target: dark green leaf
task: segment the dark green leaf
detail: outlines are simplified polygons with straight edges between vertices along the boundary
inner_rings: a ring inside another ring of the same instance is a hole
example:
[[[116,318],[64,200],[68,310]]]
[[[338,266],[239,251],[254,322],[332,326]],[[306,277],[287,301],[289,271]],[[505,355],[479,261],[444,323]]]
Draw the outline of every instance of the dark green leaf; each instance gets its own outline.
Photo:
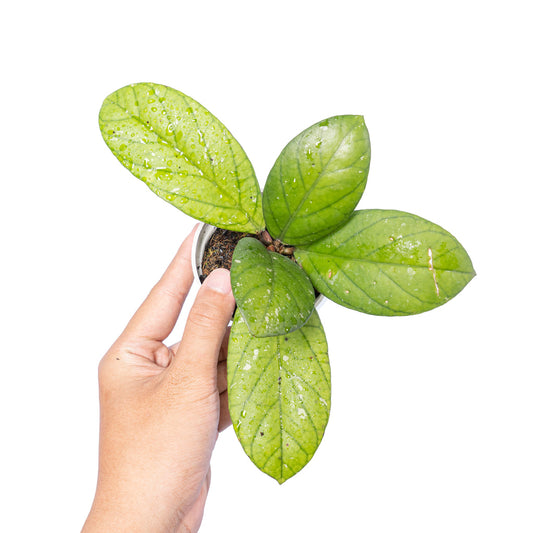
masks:
[[[118,160],[160,197],[197,219],[221,228],[244,232],[256,232],[264,227],[259,186],[253,168],[244,151],[224,125],[196,101],[180,92],[166,86],[149,83],[140,83],[124,87],[108,96],[102,106],[99,117],[100,127],[104,140]]]
[[[354,213],[346,225],[331,235],[312,245],[296,249],[295,256],[320,292],[337,303],[366,313],[378,315],[409,315],[423,312],[443,304],[460,292],[475,275],[471,261],[466,251],[452,235],[440,227],[420,217],[400,211],[386,210],[363,210]]]
[[[327,352],[327,343],[318,314],[314,312],[306,325],[294,332],[283,336],[258,338],[251,335],[241,314],[237,311],[230,335],[228,354],[228,376],[229,408],[235,431],[245,451],[257,467],[281,483],[294,475],[308,463],[321,441],[329,416],[331,391],[329,362]]]
[[[278,335],[288,333],[302,326],[309,318],[314,307],[315,296],[313,287],[308,277],[300,267],[286,257],[268,250],[256,239],[247,237],[240,240],[234,251],[231,272],[232,289],[238,306],[252,334],[261,337]]]
[[[345,222],[359,201],[366,185],[370,159],[370,144],[368,132],[362,116],[345,115],[332,117],[308,128],[292,140],[283,150],[269,174],[264,191],[264,214],[268,230],[275,237],[288,244],[299,245],[313,242],[329,234]]]

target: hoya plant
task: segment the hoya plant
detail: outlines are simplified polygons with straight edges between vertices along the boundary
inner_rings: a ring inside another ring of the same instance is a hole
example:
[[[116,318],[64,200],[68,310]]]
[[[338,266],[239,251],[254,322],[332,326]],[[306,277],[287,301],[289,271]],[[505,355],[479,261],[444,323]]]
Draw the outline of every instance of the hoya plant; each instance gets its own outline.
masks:
[[[319,293],[348,309],[379,316],[403,316],[425,312],[443,304],[458,294],[475,275],[469,255],[457,240],[443,228],[416,215],[394,210],[355,210],[365,188],[370,164],[370,138],[362,115],[334,116],[312,125],[289,142],[274,163],[262,193],[253,167],[241,146],[223,124],[196,101],[171,87],[150,83],[138,83],[121,88],[105,99],[98,117],[104,141],[121,163],[161,198],[196,219],[222,229],[240,233],[231,264],[231,283],[237,305],[228,346],[228,383],[229,407],[234,429],[245,452],[258,468],[282,484],[307,464],[321,442],[330,412],[331,382],[326,337],[314,304]]]

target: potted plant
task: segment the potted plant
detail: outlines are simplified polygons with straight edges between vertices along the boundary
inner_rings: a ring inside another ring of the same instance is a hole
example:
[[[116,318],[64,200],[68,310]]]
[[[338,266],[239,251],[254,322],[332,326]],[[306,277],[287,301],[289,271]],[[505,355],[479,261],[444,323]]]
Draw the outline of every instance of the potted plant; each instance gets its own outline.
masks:
[[[327,341],[314,304],[318,293],[347,308],[374,315],[399,316],[421,313],[442,305],[459,293],[475,275],[469,256],[459,242],[445,229],[415,215],[395,210],[354,210],[365,189],[370,161],[370,139],[362,115],[335,116],[312,125],[289,142],[278,157],[261,192],[252,165],[240,145],[222,123],[196,101],[171,87],[141,82],[120,89],[106,98],[98,116],[103,139],[121,163],[160,197],[196,219],[221,229],[217,237],[225,241],[226,265],[230,259],[232,288],[237,305],[228,346],[228,388],[230,412],[234,429],[246,453],[260,469],[282,484],[309,462],[322,438],[329,417],[331,389]],[[212,267],[221,264],[215,252]]]

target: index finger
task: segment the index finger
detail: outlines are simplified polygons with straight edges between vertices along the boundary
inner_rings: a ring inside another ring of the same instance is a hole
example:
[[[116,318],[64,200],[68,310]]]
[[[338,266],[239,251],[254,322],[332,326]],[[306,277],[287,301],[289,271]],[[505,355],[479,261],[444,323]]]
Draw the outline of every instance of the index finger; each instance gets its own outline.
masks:
[[[197,224],[180,247],[176,255],[158,282],[151,291],[132,318],[124,331],[124,335],[151,340],[162,341],[171,333],[175,325],[184,302],[187,296],[193,281],[193,273],[191,263],[191,251],[193,239],[198,226]]]

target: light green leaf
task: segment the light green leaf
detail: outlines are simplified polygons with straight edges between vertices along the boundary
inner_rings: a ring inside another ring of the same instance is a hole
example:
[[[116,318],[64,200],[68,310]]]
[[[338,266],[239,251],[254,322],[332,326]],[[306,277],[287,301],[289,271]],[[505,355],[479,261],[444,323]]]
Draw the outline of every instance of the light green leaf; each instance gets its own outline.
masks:
[[[395,210],[362,210],[354,213],[346,225],[331,235],[312,245],[296,249],[295,257],[310,277],[317,290],[332,300],[346,307],[377,315],[409,315],[424,312],[443,304],[460,292],[475,275],[471,261],[466,251],[452,235],[440,227],[418,216]]]
[[[306,325],[294,332],[283,336],[258,338],[251,335],[241,314],[237,311],[230,335],[228,354],[228,376],[229,408],[235,431],[245,451],[257,467],[281,483],[293,476],[309,462],[320,443],[329,417],[331,390],[330,370],[325,336],[318,314],[314,312]]]
[[[239,241],[233,254],[231,277],[233,292],[237,304],[247,324],[252,335],[261,337],[285,334],[301,327],[309,318],[314,308],[315,296],[312,284],[305,272],[291,260],[277,253],[268,251],[256,238],[245,237]]]
[[[149,83],[139,83],[127,86],[113,93],[105,99],[99,114],[100,128],[105,142],[121,163],[160,197],[194,218],[221,228],[244,232],[255,232],[264,228],[260,190],[253,168],[244,151],[224,125],[196,101],[182,93],[166,86]]]
[[[362,116],[347,115],[332,117],[314,125],[302,132],[285,147],[270,172],[265,186],[263,208],[267,227],[271,235],[290,245],[300,245],[313,242],[329,234],[345,222],[359,201],[365,188],[370,162],[370,144],[368,132]]]

